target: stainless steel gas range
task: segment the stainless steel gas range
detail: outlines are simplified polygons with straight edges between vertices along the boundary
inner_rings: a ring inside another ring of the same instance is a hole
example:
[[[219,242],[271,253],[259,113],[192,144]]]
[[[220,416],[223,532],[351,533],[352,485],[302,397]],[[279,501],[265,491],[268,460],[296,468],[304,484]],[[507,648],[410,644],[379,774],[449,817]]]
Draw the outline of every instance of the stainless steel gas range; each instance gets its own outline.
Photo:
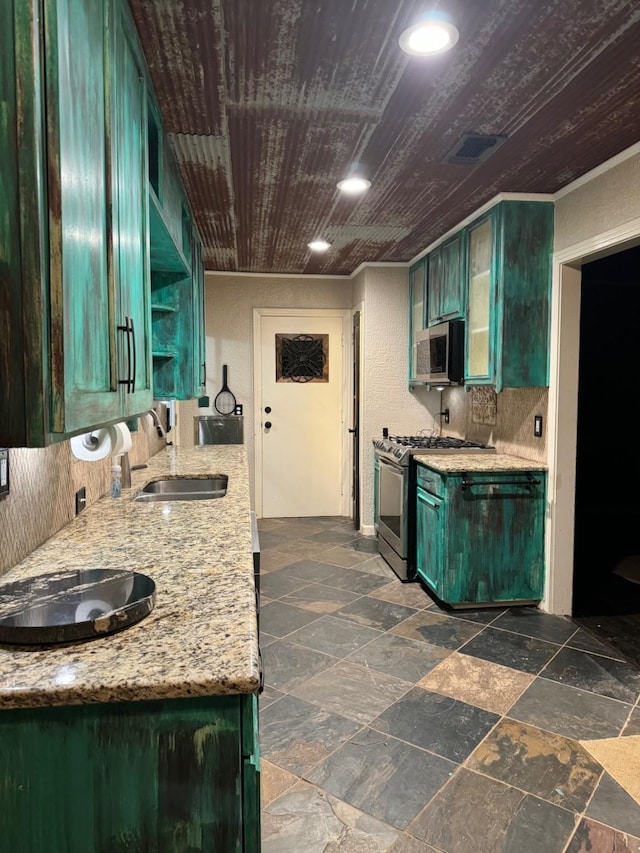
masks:
[[[481,443],[445,436],[389,436],[374,441],[376,461],[375,500],[375,516],[377,523],[379,553],[403,581],[415,580],[415,464],[410,464],[415,454],[472,453],[495,452],[495,448]]]

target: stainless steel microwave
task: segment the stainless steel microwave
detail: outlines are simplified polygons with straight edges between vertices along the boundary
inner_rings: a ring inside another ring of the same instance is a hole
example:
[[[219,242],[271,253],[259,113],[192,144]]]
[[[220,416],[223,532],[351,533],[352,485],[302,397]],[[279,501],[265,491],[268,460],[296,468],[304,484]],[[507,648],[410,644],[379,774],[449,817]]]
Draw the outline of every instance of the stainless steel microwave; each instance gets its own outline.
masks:
[[[435,385],[461,384],[464,379],[464,320],[452,320],[416,332],[416,356],[414,381],[429,383]]]

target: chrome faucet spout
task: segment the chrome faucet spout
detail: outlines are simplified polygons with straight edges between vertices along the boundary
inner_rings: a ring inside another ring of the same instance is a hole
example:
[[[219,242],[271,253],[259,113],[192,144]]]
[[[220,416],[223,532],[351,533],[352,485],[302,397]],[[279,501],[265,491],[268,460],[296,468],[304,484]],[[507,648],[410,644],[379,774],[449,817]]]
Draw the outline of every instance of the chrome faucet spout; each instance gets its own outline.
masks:
[[[163,426],[157,412],[153,409],[151,409],[146,413],[150,415],[154,423],[157,433],[160,438],[166,438],[166,431]]]

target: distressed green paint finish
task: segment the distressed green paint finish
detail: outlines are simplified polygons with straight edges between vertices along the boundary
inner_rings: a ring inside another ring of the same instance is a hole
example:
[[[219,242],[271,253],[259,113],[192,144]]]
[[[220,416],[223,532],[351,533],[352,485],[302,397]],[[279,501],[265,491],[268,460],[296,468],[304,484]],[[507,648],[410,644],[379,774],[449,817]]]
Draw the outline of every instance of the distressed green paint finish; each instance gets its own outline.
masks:
[[[0,365],[4,404],[0,410],[0,445],[19,446],[44,443],[49,429],[48,412],[48,366],[46,357],[49,325],[47,265],[43,247],[47,218],[43,156],[44,129],[40,43],[41,13],[39,0],[7,1],[0,10],[0,201]]]
[[[489,369],[486,375],[471,372],[467,363],[466,383],[470,385],[494,385],[497,391],[511,387],[543,387],[548,385],[549,321],[554,218],[554,206],[552,202],[504,201],[467,229],[468,236],[481,224],[487,220],[491,222],[493,243],[489,298]],[[467,359],[469,351],[469,340],[467,346]]]
[[[91,424],[115,418],[119,413],[119,390],[116,380],[116,353],[114,331],[114,302],[113,279],[109,272],[109,223],[110,199],[107,169],[108,161],[107,140],[108,118],[106,93],[109,11],[106,4],[97,0],[91,4],[83,0],[48,0],[45,4],[45,39],[47,95],[49,224],[50,243],[51,341],[53,431],[72,432]]]
[[[531,475],[540,483],[527,485],[526,475],[520,472],[492,472],[488,474],[472,474],[473,481],[490,481],[496,485],[479,485],[463,489],[463,474],[442,475],[440,495],[435,497],[419,487],[417,495],[417,570],[420,577],[429,584],[443,601],[453,605],[472,603],[496,603],[510,601],[534,601],[542,598],[544,573],[544,520],[546,477],[543,471]],[[512,485],[516,480],[523,485]]]
[[[180,273],[187,275],[189,268],[189,263],[182,250],[175,242],[169,224],[166,219],[165,212],[152,189],[149,189],[150,243],[150,261],[152,270]]]
[[[501,240],[497,260],[496,280],[498,284],[497,303],[498,307],[497,368],[496,383],[498,390],[503,387],[531,387],[548,385],[549,322],[554,218],[554,205],[550,202],[518,202],[508,201],[501,203],[499,211]]]
[[[428,324],[431,325],[451,319],[464,317],[465,305],[465,267],[466,231],[461,231],[453,237],[434,250],[429,256],[428,307]]]
[[[146,139],[146,103],[147,99],[142,60],[129,34],[134,32],[127,7],[118,3],[115,17],[111,96],[113,120],[112,148],[113,199],[113,243],[114,273],[119,299],[118,312],[119,324],[124,325],[127,317],[133,325],[134,332],[131,337],[132,359],[131,371],[135,380],[134,389],[122,385],[123,415],[130,416],[148,410],[152,405],[150,279],[148,227]],[[121,375],[128,360],[125,332],[119,335]]]
[[[158,853],[259,853],[259,760],[252,748],[257,738],[257,707],[253,695],[148,702],[0,711],[0,766],[3,849],[32,853],[130,853],[134,851]]]

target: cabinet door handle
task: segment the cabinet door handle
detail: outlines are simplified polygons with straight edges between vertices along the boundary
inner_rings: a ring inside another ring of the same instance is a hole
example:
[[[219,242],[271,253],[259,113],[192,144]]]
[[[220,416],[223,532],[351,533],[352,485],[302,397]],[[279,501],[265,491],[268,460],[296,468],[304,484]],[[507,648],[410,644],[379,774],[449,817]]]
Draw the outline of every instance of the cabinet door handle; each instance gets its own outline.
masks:
[[[118,330],[126,332],[127,352],[127,378],[119,380],[119,385],[127,385],[127,393],[130,393],[132,381],[131,376],[131,371],[132,361],[130,328],[129,321],[129,317],[125,316],[125,325],[118,325]]]
[[[205,388],[206,390],[206,362],[205,360],[202,364],[203,372],[203,377],[202,384]]]
[[[129,320],[130,324],[131,346],[133,355],[132,360],[132,371],[130,379],[130,393],[134,393],[135,389],[136,365],[137,364],[136,357],[135,330],[132,316]]]

